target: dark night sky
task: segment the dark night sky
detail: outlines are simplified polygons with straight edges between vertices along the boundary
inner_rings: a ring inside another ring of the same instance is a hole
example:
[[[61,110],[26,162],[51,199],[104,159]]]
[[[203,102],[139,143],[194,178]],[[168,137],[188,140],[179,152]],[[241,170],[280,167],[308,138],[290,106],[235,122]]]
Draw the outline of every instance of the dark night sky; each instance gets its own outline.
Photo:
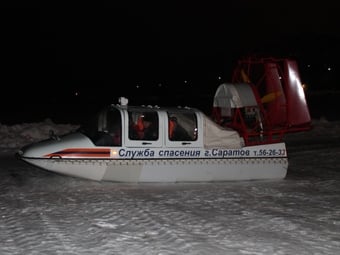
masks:
[[[19,109],[23,105],[37,105],[41,102],[61,105],[66,102],[76,104],[83,104],[109,103],[123,95],[134,98],[151,95],[157,98],[184,93],[199,94],[213,93],[218,85],[223,81],[230,82],[232,69],[238,59],[249,54],[263,54],[281,57],[289,56],[297,59],[303,77],[314,89],[333,88],[339,85],[336,73],[339,68],[339,9],[334,1],[325,1],[321,3],[293,1],[255,1],[240,0],[227,1],[223,4],[202,3],[158,4],[154,5],[142,3],[126,6],[95,7],[86,9],[74,8],[14,8],[2,9],[1,21],[2,25],[2,58],[3,62],[2,83],[2,100],[7,99]],[[325,71],[330,65],[334,73],[329,76]],[[309,64],[315,69],[306,69]]]

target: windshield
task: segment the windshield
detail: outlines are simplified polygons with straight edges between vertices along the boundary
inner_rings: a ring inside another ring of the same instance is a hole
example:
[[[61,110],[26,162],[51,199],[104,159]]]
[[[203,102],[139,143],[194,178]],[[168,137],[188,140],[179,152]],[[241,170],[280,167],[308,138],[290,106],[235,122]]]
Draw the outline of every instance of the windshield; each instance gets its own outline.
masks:
[[[121,146],[122,125],[122,121],[120,111],[113,107],[108,107],[101,111],[93,117],[84,126],[80,127],[78,131],[85,135],[97,146]]]

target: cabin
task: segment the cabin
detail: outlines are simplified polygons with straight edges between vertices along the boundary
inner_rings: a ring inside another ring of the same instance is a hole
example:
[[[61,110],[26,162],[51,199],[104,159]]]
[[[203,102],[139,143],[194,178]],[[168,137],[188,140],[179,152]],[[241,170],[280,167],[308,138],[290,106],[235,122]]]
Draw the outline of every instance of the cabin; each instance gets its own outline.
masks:
[[[81,127],[79,131],[89,137],[95,146],[112,147],[151,148],[159,148],[163,147],[172,148],[236,148],[241,148],[243,144],[243,140],[239,135],[237,131],[220,126],[199,110],[193,108],[185,107],[162,108],[155,106],[131,106],[118,104],[108,106],[102,110],[86,125]]]

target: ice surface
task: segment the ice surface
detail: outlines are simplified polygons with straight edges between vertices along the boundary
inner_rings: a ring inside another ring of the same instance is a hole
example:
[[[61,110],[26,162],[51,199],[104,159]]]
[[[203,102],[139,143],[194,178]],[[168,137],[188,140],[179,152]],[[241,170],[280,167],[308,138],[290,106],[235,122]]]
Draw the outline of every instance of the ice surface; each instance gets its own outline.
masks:
[[[340,254],[340,122],[314,121],[314,129],[307,132],[288,135],[286,139],[289,159],[289,167],[286,179],[279,181],[262,181],[166,184],[131,184],[91,181],[59,175],[36,168],[14,158],[15,150],[30,142],[47,138],[50,128],[57,134],[63,134],[78,127],[70,125],[57,125],[47,120],[41,123],[28,123],[12,126],[0,125],[0,210],[0,254],[188,254],[279,254]]]

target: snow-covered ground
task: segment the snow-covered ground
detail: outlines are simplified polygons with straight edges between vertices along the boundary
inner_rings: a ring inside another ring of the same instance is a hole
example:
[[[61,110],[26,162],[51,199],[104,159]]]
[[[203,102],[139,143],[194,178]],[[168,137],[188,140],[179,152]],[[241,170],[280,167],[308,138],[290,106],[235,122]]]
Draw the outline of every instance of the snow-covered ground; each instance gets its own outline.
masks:
[[[50,128],[60,135],[78,127],[74,125],[56,125],[50,119],[40,123],[26,123],[12,126],[0,125],[0,254],[174,254],[301,254],[340,254],[340,122],[329,122],[325,120],[313,121],[314,128],[307,132],[287,135],[286,139],[289,159],[289,167],[286,179],[279,181],[258,181],[234,182],[166,184],[133,184],[89,181],[55,174],[28,165],[14,157],[14,152],[23,145],[48,137]]]

